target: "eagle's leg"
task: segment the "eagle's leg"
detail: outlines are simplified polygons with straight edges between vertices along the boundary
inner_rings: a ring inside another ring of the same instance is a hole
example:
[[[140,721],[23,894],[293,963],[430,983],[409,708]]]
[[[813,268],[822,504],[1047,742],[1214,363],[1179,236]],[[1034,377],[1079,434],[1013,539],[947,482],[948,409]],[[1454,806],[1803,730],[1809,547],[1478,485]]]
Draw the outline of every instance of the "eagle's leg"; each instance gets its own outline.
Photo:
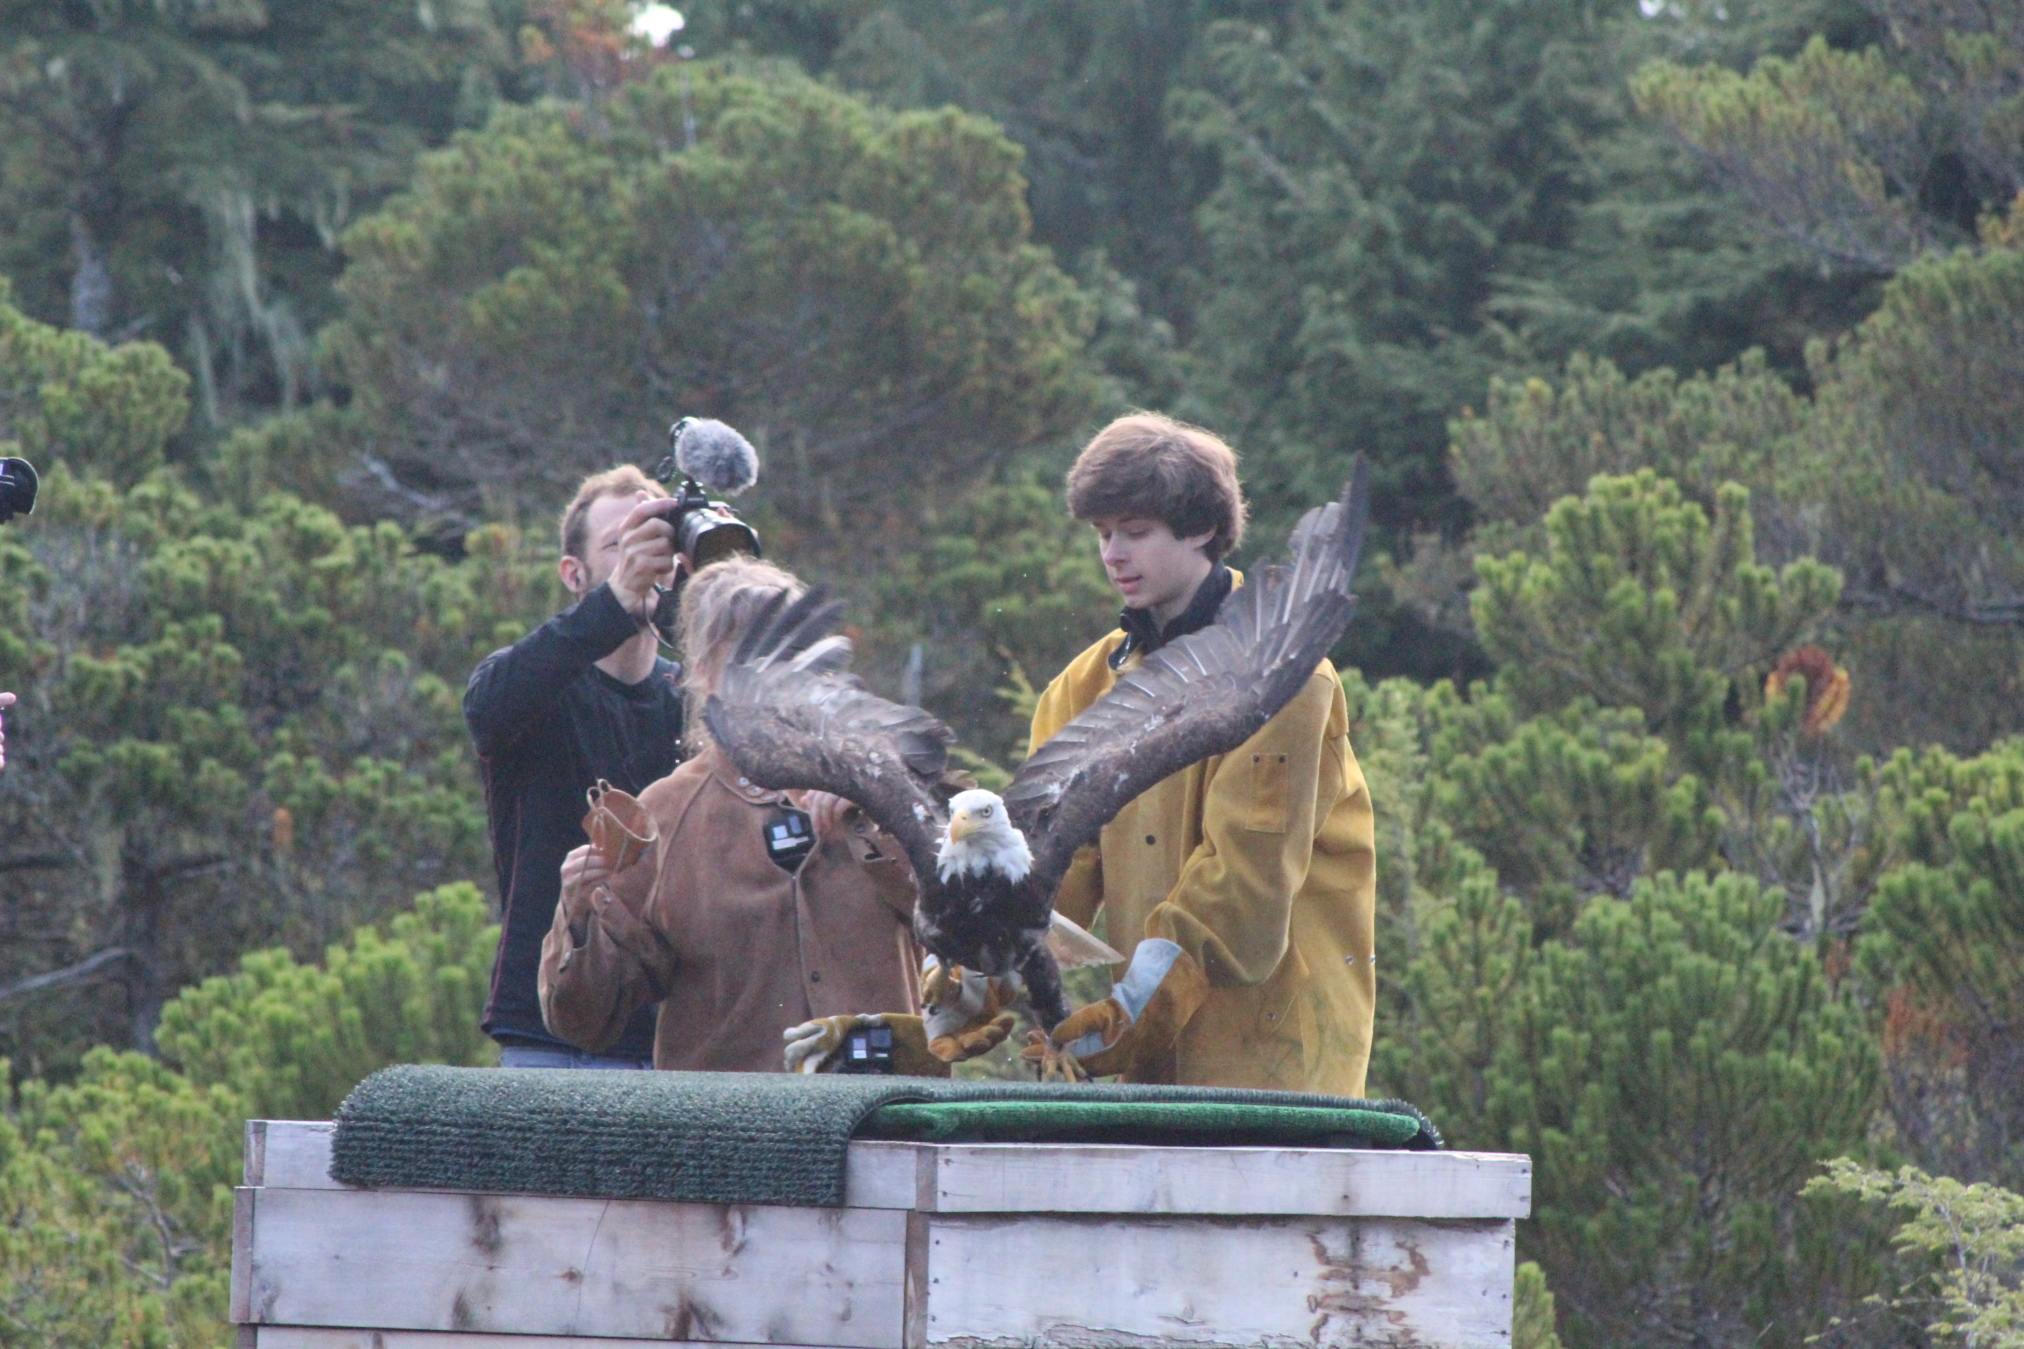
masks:
[[[1068,1017],[1070,1011],[1063,986],[1058,961],[1045,943],[1045,929],[1036,934],[1022,934],[1022,944],[1026,948],[1019,958],[1018,971],[1026,987],[1034,1015],[1043,1029],[1050,1031]]]
[[[1020,962],[1019,973],[1026,986],[1032,1013],[1041,1024],[1031,1041],[1040,1051],[1038,1065],[1041,1081],[1087,1082],[1088,1077],[1073,1054],[1053,1042],[1051,1032],[1070,1015],[1058,963],[1045,943],[1043,934],[1032,940]]]

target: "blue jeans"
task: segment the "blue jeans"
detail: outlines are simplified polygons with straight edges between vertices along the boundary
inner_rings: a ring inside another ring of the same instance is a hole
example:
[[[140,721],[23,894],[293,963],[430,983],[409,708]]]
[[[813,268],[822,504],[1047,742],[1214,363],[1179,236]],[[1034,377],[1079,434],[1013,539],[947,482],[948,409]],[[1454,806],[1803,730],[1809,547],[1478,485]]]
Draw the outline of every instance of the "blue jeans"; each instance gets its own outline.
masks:
[[[524,1045],[501,1045],[500,1066],[511,1068],[650,1070],[654,1067],[651,1059],[608,1057],[570,1048]]]

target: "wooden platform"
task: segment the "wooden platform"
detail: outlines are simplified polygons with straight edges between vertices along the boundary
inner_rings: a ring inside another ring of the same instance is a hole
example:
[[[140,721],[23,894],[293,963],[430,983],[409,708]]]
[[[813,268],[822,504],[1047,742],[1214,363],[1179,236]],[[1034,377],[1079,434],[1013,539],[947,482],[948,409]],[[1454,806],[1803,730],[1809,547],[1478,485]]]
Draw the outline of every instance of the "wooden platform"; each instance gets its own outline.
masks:
[[[843,1209],[719,1205],[342,1187],[327,1176],[332,1125],[318,1122],[249,1121],[244,1185],[236,1194],[231,1314],[243,1349],[594,1349],[652,1340],[849,1349],[929,1349],[1155,1347],[1509,1346],[1514,1220],[1530,1213],[1530,1159],[1500,1154],[1089,1145],[852,1143]]]

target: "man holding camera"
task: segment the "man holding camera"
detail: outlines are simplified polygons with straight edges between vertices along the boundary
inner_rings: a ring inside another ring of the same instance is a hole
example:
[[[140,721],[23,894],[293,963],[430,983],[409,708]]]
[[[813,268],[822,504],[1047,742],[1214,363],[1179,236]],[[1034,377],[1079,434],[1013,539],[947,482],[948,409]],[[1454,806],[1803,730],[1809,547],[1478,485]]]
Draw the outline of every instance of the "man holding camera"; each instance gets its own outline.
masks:
[[[543,1022],[536,985],[543,937],[551,927],[565,855],[585,842],[586,792],[602,780],[633,795],[673,770],[679,759],[684,720],[679,666],[661,657],[651,620],[661,585],[676,575],[676,545],[663,490],[636,467],[625,466],[585,479],[561,517],[559,575],[577,602],[516,643],[487,657],[472,674],[464,700],[465,716],[479,757],[503,910],[503,929],[483,1028],[501,1045],[502,1067],[651,1068],[655,1009],[641,1006],[617,1041],[593,1056],[551,1035]]]

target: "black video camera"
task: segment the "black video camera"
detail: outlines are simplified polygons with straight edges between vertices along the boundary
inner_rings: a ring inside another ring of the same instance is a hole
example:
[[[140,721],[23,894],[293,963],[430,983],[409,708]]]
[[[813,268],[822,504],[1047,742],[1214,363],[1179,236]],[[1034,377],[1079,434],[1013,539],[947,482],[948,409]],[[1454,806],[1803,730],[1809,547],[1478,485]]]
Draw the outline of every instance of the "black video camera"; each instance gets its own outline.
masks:
[[[712,492],[733,497],[756,481],[759,466],[756,452],[741,434],[723,422],[702,418],[683,418],[670,429],[671,451],[655,468],[652,475],[672,492],[661,512],[674,526],[676,548],[686,559],[691,574],[710,564],[740,554],[758,557],[762,552],[756,532],[723,501],[712,499]]]
[[[684,417],[670,428],[671,451],[652,471],[652,476],[671,490],[670,498],[656,508],[673,526],[676,549],[687,562],[686,573],[671,588],[660,588],[650,621],[664,642],[674,646],[680,587],[686,578],[704,567],[737,555],[761,556],[761,547],[756,532],[722,501],[712,499],[712,493],[733,497],[755,483],[759,468],[758,454],[744,437],[729,425],[712,419]]]
[[[32,514],[40,480],[35,469],[27,460],[19,458],[0,458],[0,525],[8,522],[17,514]]]
[[[841,1074],[886,1075],[894,1073],[895,1038],[892,1029],[885,1025],[860,1026],[848,1031],[835,1067],[831,1071]]]

